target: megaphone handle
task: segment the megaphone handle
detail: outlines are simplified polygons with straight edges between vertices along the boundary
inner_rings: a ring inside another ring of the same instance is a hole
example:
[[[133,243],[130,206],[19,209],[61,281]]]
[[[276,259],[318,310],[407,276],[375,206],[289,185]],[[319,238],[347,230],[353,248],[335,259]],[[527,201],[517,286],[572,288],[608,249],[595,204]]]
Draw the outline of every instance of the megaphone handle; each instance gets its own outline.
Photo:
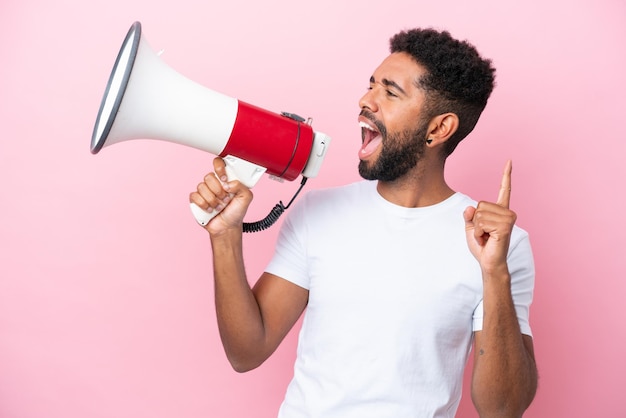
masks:
[[[252,189],[266,170],[266,168],[236,157],[228,155],[224,157],[226,173],[228,181],[238,180],[247,187]],[[193,215],[197,222],[202,226],[206,226],[220,211],[215,211],[207,212],[194,203],[190,203],[190,208]]]
[[[190,208],[193,215],[197,222],[202,226],[206,226],[212,218],[216,216],[219,212],[214,211],[210,212],[205,211],[194,203],[190,203]]]

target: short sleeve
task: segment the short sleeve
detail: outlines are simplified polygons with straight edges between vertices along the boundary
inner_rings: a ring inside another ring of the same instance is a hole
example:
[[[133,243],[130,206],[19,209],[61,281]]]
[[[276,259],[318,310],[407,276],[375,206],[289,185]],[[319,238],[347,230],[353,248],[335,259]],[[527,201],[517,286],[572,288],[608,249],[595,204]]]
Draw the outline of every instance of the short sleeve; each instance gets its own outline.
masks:
[[[295,204],[286,215],[278,236],[273,256],[265,270],[267,272],[282,278],[308,290],[309,288],[309,278],[307,266],[306,249],[306,233],[305,212],[307,197],[306,194],[302,199]]]
[[[511,291],[516,313],[522,334],[532,336],[529,318],[530,306],[532,302],[535,278],[535,272],[534,261],[528,235],[524,230],[516,227],[513,231],[517,232],[512,238],[511,246],[507,260],[511,277]],[[473,319],[473,331],[477,331],[482,330],[483,314],[483,303],[482,299],[474,312]]]

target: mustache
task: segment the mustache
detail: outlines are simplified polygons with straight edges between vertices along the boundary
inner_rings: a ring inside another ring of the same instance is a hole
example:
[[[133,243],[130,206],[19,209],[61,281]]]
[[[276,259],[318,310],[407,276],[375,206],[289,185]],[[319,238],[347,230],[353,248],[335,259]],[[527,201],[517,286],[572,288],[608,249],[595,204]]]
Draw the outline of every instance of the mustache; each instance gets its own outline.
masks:
[[[362,109],[359,115],[364,117],[374,124],[380,133],[383,137],[386,137],[386,128],[384,124],[376,119],[376,118],[372,112],[366,109]]]

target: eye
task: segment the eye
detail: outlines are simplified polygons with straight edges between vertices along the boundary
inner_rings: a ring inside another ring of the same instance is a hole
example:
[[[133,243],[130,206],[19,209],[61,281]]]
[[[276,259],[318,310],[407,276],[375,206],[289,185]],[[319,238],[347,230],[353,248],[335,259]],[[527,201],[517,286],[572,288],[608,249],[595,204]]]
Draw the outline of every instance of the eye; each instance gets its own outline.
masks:
[[[394,93],[394,92],[390,90],[386,90],[386,92],[387,96],[396,98],[397,97],[399,96]]]

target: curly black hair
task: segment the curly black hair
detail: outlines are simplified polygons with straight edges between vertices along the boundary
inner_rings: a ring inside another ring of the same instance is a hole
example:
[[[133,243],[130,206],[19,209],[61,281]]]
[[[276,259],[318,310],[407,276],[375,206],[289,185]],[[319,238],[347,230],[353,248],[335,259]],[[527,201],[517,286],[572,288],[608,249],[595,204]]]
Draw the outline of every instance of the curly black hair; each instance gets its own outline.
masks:
[[[402,52],[410,54],[418,64],[425,68],[426,74],[417,82],[426,93],[427,97],[425,109],[428,119],[440,114],[451,112],[459,117],[459,127],[446,143],[444,148],[445,158],[452,153],[460,141],[472,131],[485,107],[495,84],[495,70],[490,59],[483,59],[473,45],[466,41],[460,41],[452,37],[448,31],[438,31],[434,29],[417,29],[399,32],[390,39],[390,49],[392,53]]]

